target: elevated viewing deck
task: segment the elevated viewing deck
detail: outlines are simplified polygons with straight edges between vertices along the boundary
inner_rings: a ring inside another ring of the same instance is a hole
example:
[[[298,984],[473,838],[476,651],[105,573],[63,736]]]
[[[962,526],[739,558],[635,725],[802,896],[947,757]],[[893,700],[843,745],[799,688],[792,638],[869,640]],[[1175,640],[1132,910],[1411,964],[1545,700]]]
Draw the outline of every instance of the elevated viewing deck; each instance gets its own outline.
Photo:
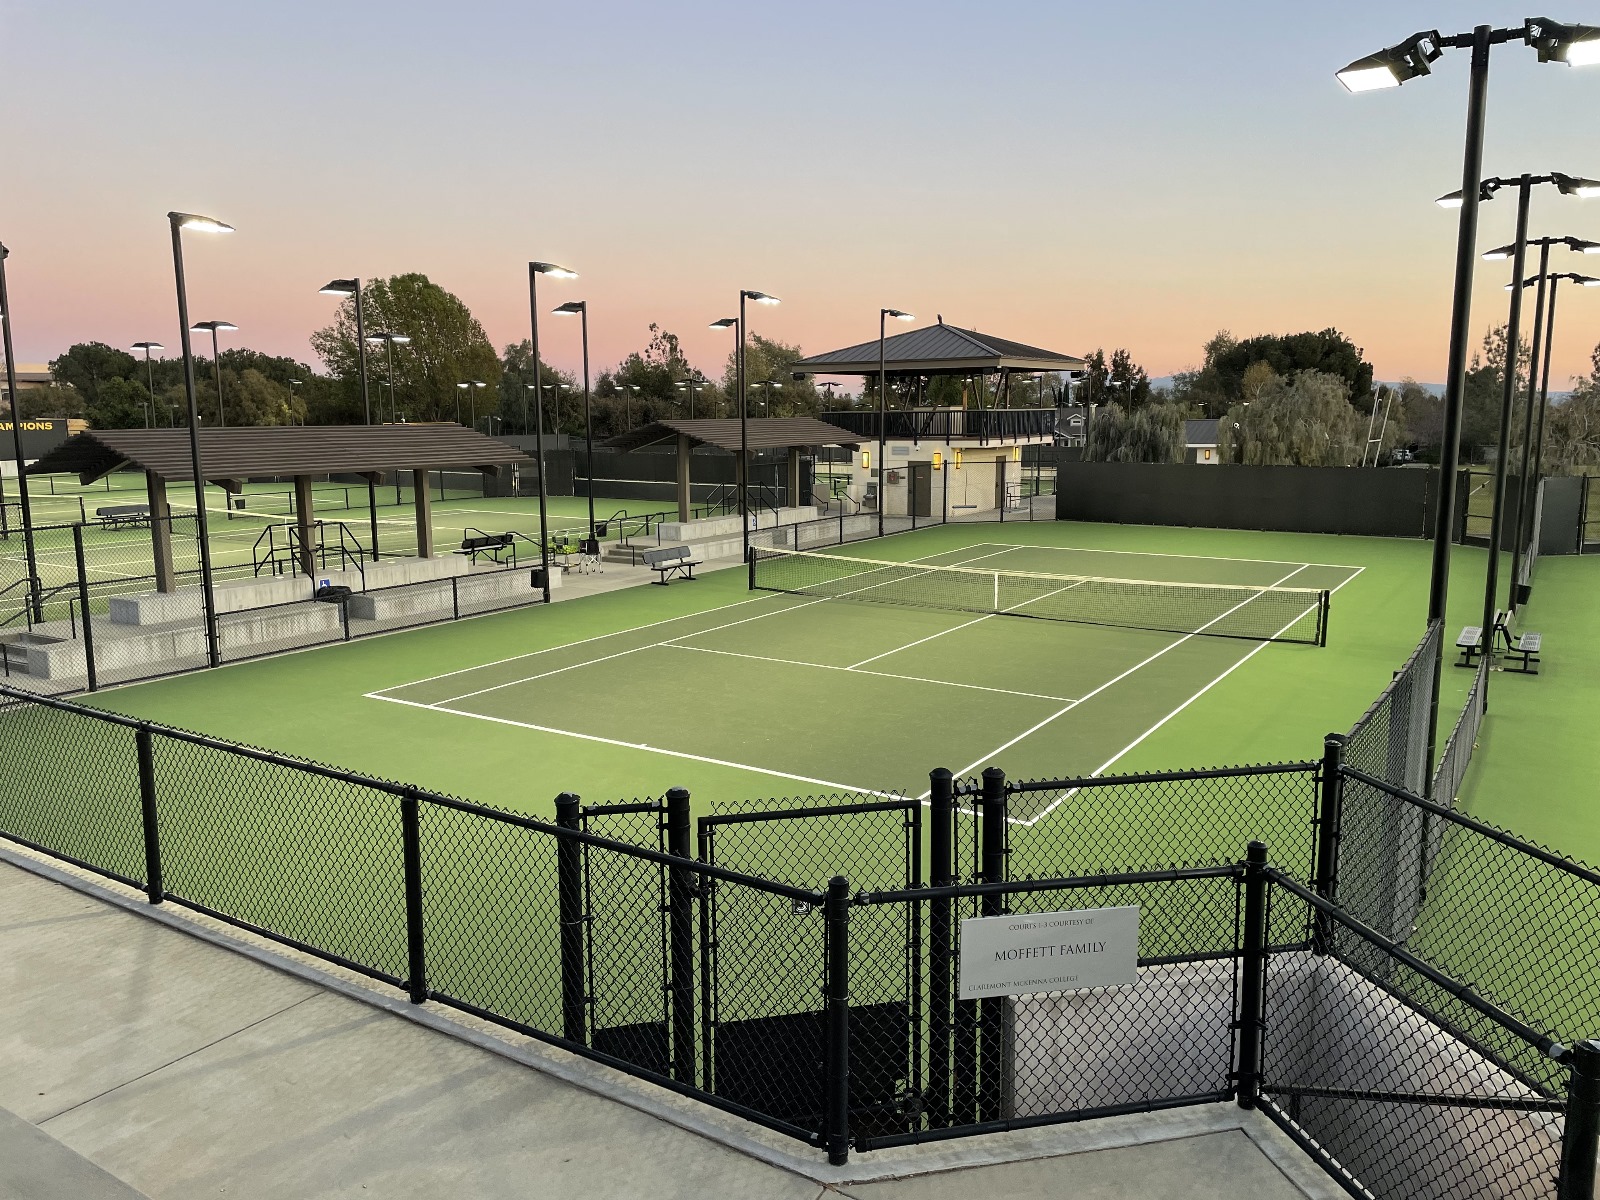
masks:
[[[975,441],[981,444],[1054,440],[1058,415],[1054,408],[1007,409],[917,408],[890,410],[886,414],[885,438],[889,440],[920,440]],[[820,418],[829,424],[845,429],[865,439],[879,438],[879,413],[871,408],[823,412]]]

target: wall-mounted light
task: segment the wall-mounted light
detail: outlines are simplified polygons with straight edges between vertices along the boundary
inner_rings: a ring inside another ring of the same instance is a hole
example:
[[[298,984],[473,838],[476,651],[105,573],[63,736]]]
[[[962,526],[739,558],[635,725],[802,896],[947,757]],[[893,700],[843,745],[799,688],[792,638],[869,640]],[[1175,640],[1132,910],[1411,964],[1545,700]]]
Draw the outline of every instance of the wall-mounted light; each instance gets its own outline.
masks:
[[[932,465],[934,470],[940,470],[943,466],[943,459],[941,451],[934,451],[932,459]]]
[[[872,456],[870,450],[861,450],[861,465],[864,470],[870,470],[872,465]]]
[[[955,469],[960,470],[962,467],[962,450],[958,448],[954,450],[954,464]]]

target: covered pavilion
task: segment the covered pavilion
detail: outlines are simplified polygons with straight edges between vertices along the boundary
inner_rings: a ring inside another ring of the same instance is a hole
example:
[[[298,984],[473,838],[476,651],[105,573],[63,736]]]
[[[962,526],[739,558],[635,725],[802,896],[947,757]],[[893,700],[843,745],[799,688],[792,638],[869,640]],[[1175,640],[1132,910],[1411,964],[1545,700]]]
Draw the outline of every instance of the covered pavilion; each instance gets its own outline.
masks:
[[[492,475],[513,464],[532,464],[534,460],[513,446],[452,423],[406,425],[201,428],[198,432],[204,481],[237,495],[248,478],[289,477],[294,483],[294,523],[298,531],[299,565],[304,574],[313,576],[313,478],[337,474],[354,474],[375,482],[388,471],[413,471],[418,557],[431,558],[434,552],[428,472],[444,470],[479,471]],[[27,467],[28,474],[75,473],[87,485],[115,471],[132,468],[145,472],[152,542],[156,591],[170,593],[178,588],[173,564],[168,483],[194,481],[189,429],[89,430],[67,440]],[[373,553],[376,558],[376,515],[373,511]]]
[[[800,450],[823,446],[837,446],[855,450],[861,439],[847,430],[811,417],[781,418],[749,418],[743,423],[739,418],[660,420],[608,439],[605,446],[626,452],[669,441],[676,444],[676,489],[680,522],[688,522],[691,508],[690,468],[691,452],[694,446],[712,446],[735,454],[738,484],[743,495],[748,473],[746,455],[740,451],[786,450],[790,505],[798,503],[800,484]]]

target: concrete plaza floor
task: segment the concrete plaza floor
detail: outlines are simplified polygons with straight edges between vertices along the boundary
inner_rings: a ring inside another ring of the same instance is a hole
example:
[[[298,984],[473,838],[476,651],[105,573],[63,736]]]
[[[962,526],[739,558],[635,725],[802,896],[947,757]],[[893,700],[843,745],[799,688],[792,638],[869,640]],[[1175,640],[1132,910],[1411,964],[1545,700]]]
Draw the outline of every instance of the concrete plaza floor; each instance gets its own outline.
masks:
[[[772,1197],[798,1200],[1072,1196],[1081,1200],[1185,1200],[1330,1198],[1344,1193],[1261,1116],[1221,1105],[854,1155],[848,1167],[832,1168],[814,1151],[574,1056],[464,1025],[430,1005],[421,1008],[177,911],[141,908],[137,893],[93,882],[8,847],[0,848],[0,1200],[186,1200],[190,1198],[425,1197]]]

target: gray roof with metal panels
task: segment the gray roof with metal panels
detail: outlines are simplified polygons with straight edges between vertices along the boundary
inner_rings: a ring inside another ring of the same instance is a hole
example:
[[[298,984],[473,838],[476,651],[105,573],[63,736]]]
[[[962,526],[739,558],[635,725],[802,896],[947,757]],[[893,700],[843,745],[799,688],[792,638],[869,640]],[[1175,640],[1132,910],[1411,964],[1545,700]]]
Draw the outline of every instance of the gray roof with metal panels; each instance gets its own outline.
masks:
[[[707,445],[738,452],[741,445],[740,421],[736,418],[719,419],[661,420],[609,439],[603,444],[609,448],[627,451],[662,442],[676,441],[679,436],[687,437],[692,444]],[[800,448],[815,446],[841,446],[854,448],[861,443],[859,436],[847,430],[810,417],[748,419],[745,445],[752,450]]]
[[[942,323],[885,337],[883,345],[885,369],[894,374],[951,374],[995,372],[1004,369],[1019,371],[1081,371],[1086,364],[1082,358]],[[879,343],[877,339],[802,359],[794,365],[797,371],[827,375],[869,375],[877,373],[879,365]]]

